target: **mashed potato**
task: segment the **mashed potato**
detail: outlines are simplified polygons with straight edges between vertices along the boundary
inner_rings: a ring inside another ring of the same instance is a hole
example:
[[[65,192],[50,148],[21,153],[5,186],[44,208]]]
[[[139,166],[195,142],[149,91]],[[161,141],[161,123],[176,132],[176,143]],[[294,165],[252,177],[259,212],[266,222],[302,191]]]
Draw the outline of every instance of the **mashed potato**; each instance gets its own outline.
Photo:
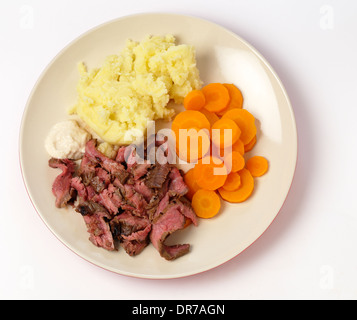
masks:
[[[189,45],[176,45],[174,36],[168,35],[164,37],[156,36],[149,36],[139,43],[128,39],[125,47],[119,55],[112,55],[107,57],[101,68],[88,72],[84,64],[80,62],[79,69],[81,78],[77,87],[78,95],[78,102],[69,110],[69,114],[76,114],[97,134],[107,143],[116,144],[129,144],[144,136],[148,121],[162,119],[171,120],[175,111],[167,107],[170,98],[177,103],[182,103],[185,96],[192,90],[200,88],[202,84],[196,64],[194,47]]]

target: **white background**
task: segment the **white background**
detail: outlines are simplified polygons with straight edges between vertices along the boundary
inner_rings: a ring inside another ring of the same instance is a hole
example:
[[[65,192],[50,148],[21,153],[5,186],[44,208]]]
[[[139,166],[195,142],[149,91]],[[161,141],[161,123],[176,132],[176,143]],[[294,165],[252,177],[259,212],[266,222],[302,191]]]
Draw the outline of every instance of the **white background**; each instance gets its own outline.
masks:
[[[170,0],[133,0],[129,1],[107,0],[46,1],[34,0],[0,1],[0,93],[2,150],[0,195],[1,199],[0,244],[0,299],[353,299],[357,298],[357,206],[356,202],[357,156],[356,146],[357,90],[357,2],[353,0],[288,0]],[[30,202],[23,183],[19,164],[18,143],[21,119],[29,94],[44,68],[63,47],[89,29],[107,21],[130,14],[143,12],[167,12],[194,15],[220,24],[244,38],[260,51],[271,64],[282,80],[293,104],[299,136],[299,156],[295,178],[286,202],[277,218],[260,239],[236,258],[213,270],[187,278],[171,280],[142,280],[115,274],[88,263],[73,253],[54,237],[41,220]]]

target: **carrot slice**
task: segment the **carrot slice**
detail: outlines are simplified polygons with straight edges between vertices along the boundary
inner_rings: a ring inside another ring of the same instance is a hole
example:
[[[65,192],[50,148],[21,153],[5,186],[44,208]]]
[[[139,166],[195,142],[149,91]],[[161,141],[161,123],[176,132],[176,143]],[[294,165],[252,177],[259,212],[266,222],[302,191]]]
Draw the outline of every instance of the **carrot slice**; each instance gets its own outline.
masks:
[[[190,92],[189,92],[184,99],[184,106],[186,110],[200,110],[204,107],[206,102],[205,100],[205,96],[201,90],[194,90]]]
[[[234,121],[228,118],[224,119],[220,119],[214,123],[211,129],[212,129],[212,142],[217,146],[221,148],[226,148],[230,146],[236,142],[239,138],[241,134],[241,130],[240,129]]]
[[[230,102],[225,110],[216,113],[220,116],[223,116],[225,112],[229,111],[229,110],[237,108],[241,109],[243,106],[243,96],[240,90],[233,84],[224,83],[223,85],[228,89],[230,97]]]
[[[192,199],[192,207],[198,217],[207,219],[215,216],[219,213],[221,206],[221,202],[220,198],[216,192],[214,191],[201,189],[197,191],[194,195]]]
[[[261,156],[254,156],[247,161],[246,167],[250,172],[253,177],[259,177],[263,175],[267,172],[269,167],[268,160],[265,158]]]
[[[225,155],[224,162],[228,173],[233,172],[237,172],[243,169],[245,165],[245,160],[242,154],[236,151],[233,151],[226,156]]]
[[[211,155],[218,157],[223,158],[228,155],[233,151],[238,152],[243,156],[245,154],[244,147],[244,146],[241,140],[239,138],[238,141],[231,146],[223,149],[218,148],[218,147],[213,144],[212,143],[211,150]]]
[[[255,145],[257,141],[257,139],[256,134],[250,142],[247,143],[249,144],[244,145],[244,152],[248,152],[252,150]]]
[[[211,149],[211,155],[215,156],[216,157],[220,157],[218,158],[224,159],[224,157],[232,152],[232,149],[230,147],[221,149],[214,144],[212,144]]]
[[[230,101],[230,98],[228,90],[223,84],[219,83],[211,83],[202,88],[202,92],[204,93],[206,101],[206,103],[204,107],[205,109],[211,112],[218,112],[222,111],[227,108]]]
[[[208,156],[203,158],[198,161],[194,168],[194,177],[196,181],[200,188],[208,190],[215,190],[223,186],[227,178],[227,170],[222,160],[211,156]]]
[[[244,155],[245,151],[245,150],[244,146],[245,147],[243,143],[239,138],[238,141],[232,145],[232,151],[236,151],[243,155]]]
[[[181,159],[189,163],[195,162],[205,156],[209,152],[211,143],[209,137],[209,133],[202,130],[198,130],[197,128],[192,128],[182,133],[177,140],[176,138],[176,153],[179,157]]]
[[[176,142],[176,152],[179,157],[187,162],[191,162],[201,158],[209,151],[210,143],[209,134],[210,124],[206,117],[201,112],[193,110],[189,110],[179,113],[172,122],[172,130],[175,134]],[[207,132],[203,131],[207,129]]]
[[[194,170],[193,168],[191,169],[185,173],[184,177],[184,181],[188,187],[189,190],[187,194],[186,195],[191,201],[193,196],[200,188],[194,178]]]
[[[223,115],[222,119],[228,118],[236,122],[236,123],[241,130],[241,134],[240,138],[245,146],[248,143],[253,139],[257,132],[254,116],[245,109],[239,109],[235,108],[237,109],[232,109],[228,111]]]
[[[201,112],[193,110],[185,110],[187,111],[180,112],[174,119],[172,123],[172,129],[175,133],[177,138],[178,137],[179,129],[188,129],[192,128],[205,129],[209,130],[211,126],[210,125],[209,121],[207,119]]]
[[[231,172],[227,177],[226,181],[222,188],[223,188],[227,191],[232,191],[236,190],[240,187],[241,181],[240,175],[236,172]]]
[[[236,190],[232,191],[228,191],[223,188],[223,187],[218,189],[219,192],[222,198],[227,201],[233,203],[239,203],[243,202],[249,198],[252,194],[254,189],[254,179],[249,171],[249,170],[244,168],[244,169],[239,172],[240,177],[241,179],[241,183],[240,187]]]
[[[211,112],[210,112],[204,108],[199,111],[204,114],[210,123],[211,127],[212,127],[214,123],[220,119],[215,113]]]

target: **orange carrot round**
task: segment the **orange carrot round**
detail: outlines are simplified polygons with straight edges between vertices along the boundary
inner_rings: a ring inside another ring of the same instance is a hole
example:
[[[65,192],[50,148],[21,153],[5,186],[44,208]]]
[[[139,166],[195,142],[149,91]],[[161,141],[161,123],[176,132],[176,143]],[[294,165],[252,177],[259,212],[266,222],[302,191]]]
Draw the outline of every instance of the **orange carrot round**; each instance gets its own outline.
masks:
[[[201,112],[192,110],[188,110],[180,113],[176,116],[172,123],[172,131],[174,132],[176,140],[176,151],[178,156],[182,159],[188,162],[192,162],[204,156],[209,151],[210,143],[209,132],[210,128],[210,124],[206,117]]]
[[[194,168],[194,177],[196,181],[200,188],[208,190],[215,190],[223,186],[227,178],[227,170],[222,160],[211,156],[208,156],[203,158],[198,161]]]
[[[239,188],[233,191],[228,191],[223,188],[223,187],[218,189],[219,192],[222,198],[227,201],[233,203],[239,203],[243,202],[249,198],[252,194],[254,189],[254,179],[248,169],[244,169],[239,172],[239,173],[241,180],[241,184]]]
[[[237,142],[232,145],[232,151],[236,151],[243,155],[244,155],[245,151],[244,145],[242,141],[239,139],[238,138]]]
[[[189,92],[184,99],[184,106],[186,110],[200,110],[204,107],[206,102],[205,97],[205,96],[201,90],[194,90],[190,92]]]
[[[192,128],[205,129],[209,130],[211,126],[210,125],[209,121],[207,119],[201,112],[193,110],[187,110],[177,114],[172,123],[172,130],[176,133],[174,134],[179,133],[179,129],[188,129]]]
[[[202,92],[204,93],[205,97],[206,103],[204,107],[207,110],[211,112],[218,112],[222,111],[227,108],[230,101],[230,98],[228,90],[223,84],[219,83],[211,83],[202,88]]]
[[[194,178],[194,170],[193,168],[191,169],[185,173],[184,177],[184,181],[188,187],[189,190],[187,194],[186,193],[186,197],[192,200],[193,195],[197,192],[200,188]]]
[[[233,120],[227,118],[225,119],[220,119],[214,123],[211,129],[212,129],[212,142],[217,146],[221,148],[226,148],[230,146],[236,142],[239,138],[241,134],[241,130]]]
[[[199,111],[204,114],[210,123],[211,127],[212,127],[214,123],[220,119],[215,113],[211,112],[210,112],[204,108]]]
[[[180,136],[176,141],[176,153],[179,157],[181,159],[187,162],[191,163],[195,162],[203,157],[209,153],[211,143],[210,142],[210,138],[208,132],[201,130],[196,129],[198,128],[192,128],[187,130],[185,134]]]
[[[237,151],[233,151],[224,157],[224,162],[227,169],[227,172],[237,172],[243,169],[245,165],[245,160],[243,156],[238,152]]]
[[[211,154],[214,156],[218,157],[222,159],[224,159],[224,157],[231,153],[232,149],[230,147],[221,149],[219,147],[212,143],[211,148]]]
[[[268,171],[269,165],[267,159],[261,156],[254,156],[247,161],[246,166],[246,167],[250,172],[253,177],[259,177],[263,175]]]
[[[252,140],[245,145],[244,146],[244,152],[248,152],[252,150],[255,145],[257,141],[257,139],[256,135],[255,135]]]
[[[212,143],[211,150],[211,155],[216,156],[217,156],[223,159],[225,156],[229,155],[232,151],[239,152],[243,157],[244,153],[245,155],[244,146],[241,140],[239,138],[238,141],[231,146],[223,149],[218,148],[218,147],[213,144]]]
[[[220,116],[223,116],[225,112],[229,111],[229,110],[237,108],[241,109],[243,106],[243,96],[241,92],[234,84],[224,83],[223,85],[227,88],[230,96],[230,102],[225,110],[216,113]]]
[[[237,109],[232,109],[228,111],[223,115],[222,119],[228,118],[236,122],[236,123],[241,130],[241,134],[240,138],[245,146],[248,143],[253,139],[257,132],[254,116],[245,109],[239,109],[235,108]]]
[[[223,188],[227,191],[233,191],[239,188],[241,183],[241,179],[239,174],[236,172],[232,172],[228,174],[226,181],[222,188]]]
[[[207,219],[215,216],[219,213],[221,206],[221,202],[220,198],[215,191],[201,189],[197,191],[194,195],[192,199],[192,207],[198,217]]]

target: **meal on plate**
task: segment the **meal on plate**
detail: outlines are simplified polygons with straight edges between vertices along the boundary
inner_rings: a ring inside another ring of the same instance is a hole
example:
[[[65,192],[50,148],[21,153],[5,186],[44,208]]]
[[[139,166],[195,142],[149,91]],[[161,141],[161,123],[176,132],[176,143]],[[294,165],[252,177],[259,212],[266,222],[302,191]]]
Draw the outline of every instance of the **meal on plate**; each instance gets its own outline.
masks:
[[[220,212],[222,200],[234,203],[244,202],[252,195],[254,188],[254,178],[264,175],[268,169],[268,161],[262,156],[247,157],[257,141],[257,131],[254,116],[243,107],[243,94],[234,84],[211,83],[204,86],[199,76],[194,47],[186,44],[176,45],[174,35],[166,36],[149,36],[139,43],[129,40],[120,54],[107,57],[101,68],[89,72],[82,62],[79,66],[80,78],[77,88],[78,96],[76,104],[69,109],[70,119],[56,124],[50,131],[45,141],[45,147],[50,157],[49,166],[63,171],[55,179],[52,186],[56,207],[61,208],[71,206],[82,215],[89,234],[89,239],[94,245],[114,252],[121,247],[131,256],[139,255],[150,242],[165,260],[173,260],[189,252],[190,244],[166,245],[166,240],[168,236],[191,225],[198,226],[199,218],[212,218]],[[171,134],[175,139],[172,149],[168,137],[157,132],[153,137],[147,134],[148,122],[158,120],[172,121]],[[195,166],[185,173],[176,166],[176,158]],[[184,105],[185,111],[175,114],[174,109],[169,107],[169,101]],[[152,161],[152,151],[156,156]]]

